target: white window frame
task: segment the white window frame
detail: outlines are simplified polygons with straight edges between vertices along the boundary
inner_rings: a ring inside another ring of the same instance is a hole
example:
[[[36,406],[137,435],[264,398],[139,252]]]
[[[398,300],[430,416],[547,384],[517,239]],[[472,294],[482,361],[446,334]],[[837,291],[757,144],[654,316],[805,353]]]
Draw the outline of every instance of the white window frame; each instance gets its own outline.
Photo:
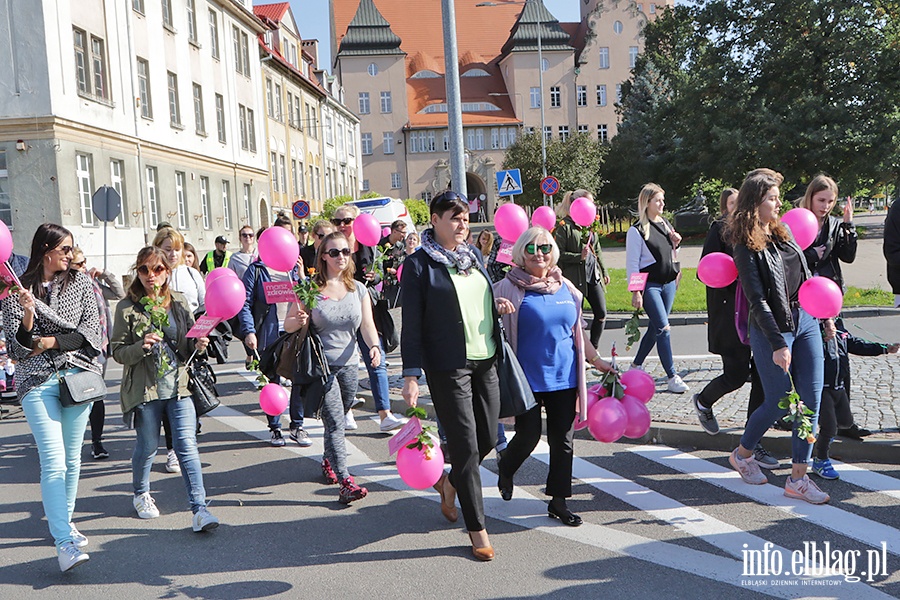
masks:
[[[603,107],[607,106],[607,100],[608,102],[607,93],[607,88],[606,84],[597,84],[597,106]]]
[[[598,55],[598,69],[610,69],[610,47],[600,47]]]
[[[539,87],[530,87],[530,108],[535,109],[540,108],[541,104],[541,92]]]
[[[209,13],[209,22],[211,53],[212,58],[219,60],[220,58],[220,51],[218,29],[218,13],[210,8]]]
[[[7,155],[5,149],[0,149],[0,218],[7,226],[11,230],[14,228],[12,218],[13,214],[10,202],[9,191],[9,177],[7,165]]]
[[[187,204],[185,194],[185,188],[186,180],[185,173],[180,171],[175,171],[175,185],[178,219],[178,228],[184,230],[188,228]]]
[[[127,223],[126,216],[127,210],[124,185],[124,161],[117,159],[110,159],[110,178],[111,186],[119,193],[121,200],[121,209],[119,214],[115,220],[115,227],[126,227]]]
[[[576,89],[576,103],[578,107],[587,107],[587,86],[583,85],[578,85]]]
[[[185,0],[188,32],[188,40],[196,44],[198,42],[197,27],[196,13],[195,0]]]
[[[231,229],[231,216],[230,193],[230,182],[227,180],[222,180],[222,190],[223,212],[223,227],[226,231]]]
[[[598,124],[597,128],[598,132],[598,141],[602,143],[608,142],[609,139],[608,134],[608,126],[605,124]]]
[[[550,108],[561,108],[561,90],[560,86],[551,86],[549,90],[550,92],[550,102],[551,100]]]
[[[282,193],[288,194],[289,190],[287,186],[286,158],[284,154],[280,154],[279,157],[280,182],[281,188]]]
[[[193,83],[192,86],[194,110],[196,134],[206,136],[204,112],[203,109],[202,88],[198,83]]]
[[[639,54],[639,50],[638,46],[629,46],[629,68],[634,69],[636,65],[636,61]]]
[[[146,177],[149,218],[149,225],[151,229],[155,229],[160,221],[157,190],[158,172],[156,167],[150,166],[146,166]]]
[[[223,144],[227,142],[227,138],[224,108],[224,97],[220,94],[215,94],[216,115],[217,125],[217,131],[218,141]]]
[[[137,74],[139,86],[139,96],[141,107],[141,114],[143,118],[149,119],[153,119],[151,88],[149,62],[145,59],[137,57]]]
[[[359,92],[358,96],[359,114],[361,115],[366,114],[370,114],[371,109],[370,102],[370,96],[369,92]]]
[[[391,189],[401,189],[402,185],[401,174],[397,172],[393,172],[391,175]]]
[[[393,132],[383,132],[383,152],[385,155],[394,154],[394,145]]]
[[[277,152],[274,151],[270,151],[270,157],[269,155],[270,164],[270,168],[271,180],[272,188],[274,193],[279,193],[278,180],[278,163]]]
[[[372,155],[373,151],[373,147],[372,146],[373,142],[371,133],[361,133],[360,140],[361,138],[361,149],[362,155],[367,156]]]
[[[382,114],[387,114],[392,113],[392,97],[390,91],[380,91],[380,105]]]
[[[92,173],[92,155],[87,153],[76,152],[76,177],[78,184],[78,191],[82,226],[95,226],[97,222],[92,210],[93,178]]]
[[[201,176],[200,179],[200,191],[201,205],[202,221],[204,230],[211,230],[211,215],[209,195],[209,178]]]
[[[170,126],[177,128],[182,128],[178,88],[178,78],[176,73],[169,71],[167,75],[168,98],[170,115]]]
[[[250,225],[251,221],[251,185],[245,182],[243,185],[244,217],[245,224]]]

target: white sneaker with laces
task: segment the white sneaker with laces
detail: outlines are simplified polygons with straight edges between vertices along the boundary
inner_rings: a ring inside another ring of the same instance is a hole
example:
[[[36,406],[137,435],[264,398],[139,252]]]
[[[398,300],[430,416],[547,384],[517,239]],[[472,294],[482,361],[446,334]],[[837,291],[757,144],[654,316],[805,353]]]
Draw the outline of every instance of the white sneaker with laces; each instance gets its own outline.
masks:
[[[73,542],[66,542],[57,549],[58,555],[58,562],[61,572],[66,572],[88,561],[90,555],[79,550]]]
[[[408,420],[404,418],[398,417],[392,413],[388,413],[388,415],[381,421],[380,428],[381,432],[387,432],[402,427]]]
[[[151,519],[159,517],[160,515],[159,511],[155,504],[156,503],[148,491],[133,498],[133,505],[139,517],[143,519]]]
[[[219,520],[209,512],[205,506],[199,509],[198,512],[193,514],[192,521],[192,528],[194,532],[209,531],[218,527],[219,525]]]
[[[678,375],[676,375],[668,379],[668,391],[674,393],[680,394],[689,391],[689,388]]]
[[[809,477],[808,475],[804,475],[804,477],[796,481],[792,481],[792,477],[788,477],[785,483],[784,496],[796,499],[803,500],[812,504],[824,504],[830,501],[830,496],[819,488]]]
[[[345,430],[358,430],[358,425],[353,414],[352,410],[348,410],[345,414],[345,418],[344,422],[345,426]]]
[[[86,547],[89,543],[88,538],[78,531],[74,524],[70,524],[71,530],[70,535],[74,544],[78,548],[82,548]]]
[[[167,454],[167,459],[165,468],[167,472],[172,473],[177,473],[181,471],[180,464],[176,454],[174,450],[169,450]]]

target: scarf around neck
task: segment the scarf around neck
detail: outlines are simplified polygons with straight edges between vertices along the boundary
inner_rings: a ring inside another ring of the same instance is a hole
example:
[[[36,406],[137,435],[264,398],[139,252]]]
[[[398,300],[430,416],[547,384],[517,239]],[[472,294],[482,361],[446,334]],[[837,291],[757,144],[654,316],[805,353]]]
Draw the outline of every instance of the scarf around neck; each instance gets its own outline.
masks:
[[[421,233],[421,247],[432,259],[441,264],[455,267],[460,275],[466,276],[470,274],[470,270],[476,265],[476,257],[470,246],[466,243],[460,244],[453,250],[449,250],[438,244],[433,235],[433,229],[427,229]]]
[[[534,277],[520,267],[515,267],[508,272],[506,276],[513,284],[527,292],[529,291],[541,294],[553,295],[562,287],[562,272],[557,265],[551,268],[546,277],[542,278]]]

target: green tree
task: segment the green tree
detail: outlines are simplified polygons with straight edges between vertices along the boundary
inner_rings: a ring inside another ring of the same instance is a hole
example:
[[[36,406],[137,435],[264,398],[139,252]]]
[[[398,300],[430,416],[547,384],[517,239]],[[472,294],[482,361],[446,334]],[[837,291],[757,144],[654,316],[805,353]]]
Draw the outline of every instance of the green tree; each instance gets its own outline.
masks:
[[[592,139],[586,134],[577,134],[564,141],[556,138],[546,143],[547,165],[547,174],[554,176],[560,181],[561,192],[554,200],[559,201],[566,190],[587,189],[596,194],[603,182],[600,174],[600,170],[606,155],[606,146]],[[542,178],[541,157],[541,140],[537,134],[526,134],[519,137],[507,150],[503,163],[503,169],[520,169],[522,178],[523,193],[514,197],[516,203],[525,206],[535,207],[543,205],[543,196],[540,190],[540,182]]]
[[[430,222],[430,210],[428,205],[424,200],[418,199],[408,199],[403,201],[415,225],[424,225]]]

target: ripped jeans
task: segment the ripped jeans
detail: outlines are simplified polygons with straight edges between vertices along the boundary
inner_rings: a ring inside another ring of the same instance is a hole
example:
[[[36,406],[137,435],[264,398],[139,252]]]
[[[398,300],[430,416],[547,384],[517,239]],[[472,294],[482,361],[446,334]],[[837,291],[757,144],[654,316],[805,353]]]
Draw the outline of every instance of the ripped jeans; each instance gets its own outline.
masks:
[[[642,338],[636,355],[633,362],[636,366],[641,366],[651,350],[656,345],[659,358],[668,378],[673,378],[675,374],[670,335],[668,316],[672,308],[677,285],[675,280],[666,284],[648,283],[643,293],[643,307],[650,322],[647,330]]]

